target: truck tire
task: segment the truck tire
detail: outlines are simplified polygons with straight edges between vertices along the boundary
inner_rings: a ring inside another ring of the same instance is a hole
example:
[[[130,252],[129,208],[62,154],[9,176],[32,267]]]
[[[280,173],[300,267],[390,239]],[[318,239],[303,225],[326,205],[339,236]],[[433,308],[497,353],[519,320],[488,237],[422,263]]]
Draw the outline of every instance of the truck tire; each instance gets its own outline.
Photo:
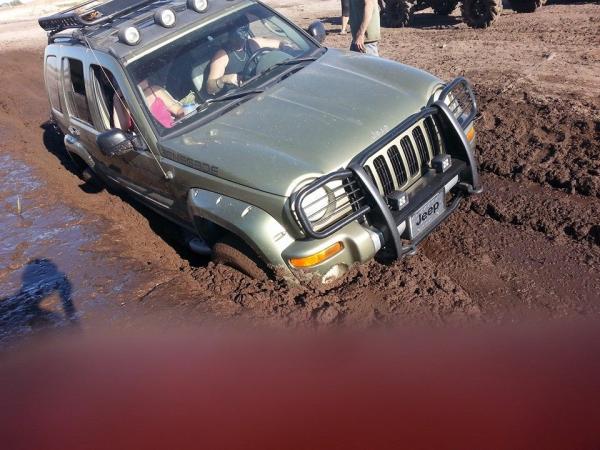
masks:
[[[535,10],[545,4],[545,1],[541,0],[510,0],[510,3],[513,10],[518,13],[530,13],[535,12]]]
[[[462,0],[461,11],[463,19],[467,25],[473,28],[487,28],[495,21],[502,11],[502,0]]]
[[[233,268],[254,279],[263,281],[268,279],[266,269],[252,250],[244,243],[237,239],[228,236],[228,237],[214,244],[212,251],[212,261],[218,264],[222,264]]]
[[[380,14],[381,24],[386,27],[391,27],[395,28],[404,27],[408,25],[412,17],[414,11],[411,3],[405,0],[388,0],[385,7]]]
[[[431,2],[431,6],[435,14],[445,16],[450,15],[454,10],[458,4],[458,0],[434,0]]]

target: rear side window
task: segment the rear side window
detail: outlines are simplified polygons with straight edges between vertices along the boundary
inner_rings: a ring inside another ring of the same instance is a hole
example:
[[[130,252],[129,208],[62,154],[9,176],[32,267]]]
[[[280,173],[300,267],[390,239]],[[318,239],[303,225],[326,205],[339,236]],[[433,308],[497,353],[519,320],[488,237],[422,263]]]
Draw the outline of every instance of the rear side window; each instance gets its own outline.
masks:
[[[90,124],[91,120],[86,92],[83,65],[81,61],[71,58],[65,58],[63,61],[63,70],[65,86],[65,94],[70,115]]]
[[[46,58],[46,84],[50,102],[52,108],[62,113],[62,105],[59,86],[59,72],[60,74],[58,59],[56,56],[51,55]]]

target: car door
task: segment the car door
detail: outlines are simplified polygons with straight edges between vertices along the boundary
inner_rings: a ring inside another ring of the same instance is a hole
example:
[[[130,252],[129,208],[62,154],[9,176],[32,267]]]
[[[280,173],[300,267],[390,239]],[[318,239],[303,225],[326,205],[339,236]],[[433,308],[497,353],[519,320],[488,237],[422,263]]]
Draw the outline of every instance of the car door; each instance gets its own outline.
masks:
[[[168,173],[155,150],[155,143],[142,115],[137,101],[120,67],[112,59],[100,54],[95,54],[86,71],[87,83],[87,94],[91,119],[94,125],[94,140],[99,133],[115,128],[115,113],[114,102],[120,102],[131,118],[131,128],[122,131],[133,138],[134,150],[119,156],[109,156],[100,151],[98,147],[94,146],[95,158],[107,175],[151,207],[157,208],[168,213],[174,204]]]

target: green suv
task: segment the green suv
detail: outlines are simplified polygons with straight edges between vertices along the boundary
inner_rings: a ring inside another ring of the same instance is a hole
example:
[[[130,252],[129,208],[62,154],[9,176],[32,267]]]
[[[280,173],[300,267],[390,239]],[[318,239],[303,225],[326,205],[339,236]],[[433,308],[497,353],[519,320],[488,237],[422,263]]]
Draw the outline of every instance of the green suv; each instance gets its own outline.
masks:
[[[321,46],[325,29],[317,20],[305,32],[267,6],[255,0],[196,0],[180,1],[114,0],[102,3],[94,1],[38,20],[49,36],[44,58],[45,80],[54,122],[64,134],[65,148],[86,174],[117,185],[188,232],[191,249],[212,254],[213,259],[260,279],[273,269],[290,278],[319,277],[325,282],[340,276],[354,263],[368,261],[381,251],[399,258],[414,251],[416,245],[455,210],[464,196],[482,191],[474,154],[476,102],[470,85],[463,77],[446,84],[429,73],[388,60]]]

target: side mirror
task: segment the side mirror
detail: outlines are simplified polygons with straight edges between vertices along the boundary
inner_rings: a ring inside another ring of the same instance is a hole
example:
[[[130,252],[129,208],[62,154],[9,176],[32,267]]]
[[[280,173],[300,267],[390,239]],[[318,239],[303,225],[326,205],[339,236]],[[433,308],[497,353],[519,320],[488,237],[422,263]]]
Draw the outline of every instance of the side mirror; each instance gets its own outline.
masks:
[[[324,42],[326,36],[326,32],[323,23],[319,20],[315,20],[308,26],[307,31],[312,37],[320,43]]]
[[[107,156],[113,157],[114,156],[120,156],[134,150],[134,148],[130,138],[120,129],[111,129],[99,134],[96,138],[96,142],[101,151]]]

